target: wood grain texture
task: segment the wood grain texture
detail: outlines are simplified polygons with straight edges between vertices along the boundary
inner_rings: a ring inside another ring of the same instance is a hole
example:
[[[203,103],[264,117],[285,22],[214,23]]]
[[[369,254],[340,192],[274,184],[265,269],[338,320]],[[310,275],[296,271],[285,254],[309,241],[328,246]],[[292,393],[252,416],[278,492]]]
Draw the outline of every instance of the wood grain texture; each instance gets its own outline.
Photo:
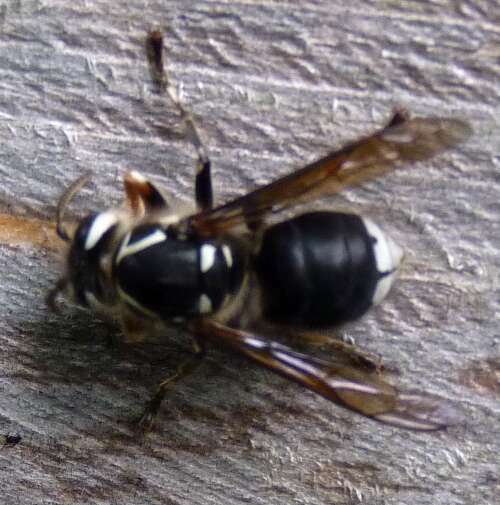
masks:
[[[185,355],[187,336],[174,334],[159,348],[109,349],[105,340],[114,331],[73,308],[60,317],[48,314],[43,297],[58,275],[58,257],[37,231],[33,243],[0,234],[3,275],[0,291],[0,434],[22,435],[20,443],[0,448],[0,484],[2,504],[282,504],[497,504],[500,496],[500,333],[499,329],[500,167],[500,49],[499,9],[497,0],[440,1],[204,1],[11,0],[0,5],[0,213],[28,220],[51,220],[59,193],[84,170],[93,170],[95,184],[75,203],[75,212],[107,207],[120,199],[120,179],[125,169],[139,169],[166,185],[174,196],[187,203],[192,196],[194,152],[186,142],[173,108],[163,105],[150,86],[143,50],[145,34],[153,25],[165,31],[169,68],[201,125],[213,161],[216,195],[221,202],[285,173],[384,123],[394,106],[405,106],[416,115],[448,115],[468,118],[476,132],[469,142],[423,166],[342,194],[325,206],[361,211],[379,221],[407,251],[401,278],[387,301],[368,316],[338,333],[354,338],[361,347],[382,356],[389,368],[400,370],[393,380],[405,387],[426,390],[457,402],[467,416],[466,426],[435,434],[410,433],[385,427],[345,411],[230,354],[214,351],[199,371],[172,393],[162,410],[158,428],[143,442],[134,435],[131,420],[138,416],[155,383]]]

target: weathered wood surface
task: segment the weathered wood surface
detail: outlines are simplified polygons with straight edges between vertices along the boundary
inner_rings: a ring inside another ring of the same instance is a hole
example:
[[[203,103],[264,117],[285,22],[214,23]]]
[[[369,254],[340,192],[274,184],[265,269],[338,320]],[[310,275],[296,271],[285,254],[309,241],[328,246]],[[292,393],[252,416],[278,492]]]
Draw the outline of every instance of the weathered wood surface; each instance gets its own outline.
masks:
[[[459,2],[273,1],[64,1],[10,0],[0,6],[0,188],[2,281],[0,289],[0,434],[22,435],[19,445],[0,448],[0,502],[4,504],[348,504],[498,504],[500,497],[499,199],[500,35],[497,0]],[[57,245],[40,223],[18,221],[15,233],[9,216],[50,220],[59,194],[76,175],[91,169],[96,183],[78,200],[77,210],[106,207],[119,198],[121,173],[135,167],[162,181],[184,202],[192,196],[193,154],[172,107],[162,107],[149,84],[143,52],[144,35],[153,25],[164,29],[169,50],[169,67],[201,124],[213,160],[217,195],[222,200],[238,195],[383,124],[396,104],[418,115],[450,115],[468,118],[476,132],[469,142],[429,163],[346,193],[327,204],[372,214],[408,251],[401,279],[387,301],[363,320],[340,331],[402,373],[392,379],[404,386],[431,391],[458,403],[468,418],[466,426],[435,434],[409,433],[379,425],[343,410],[232,355],[217,352],[165,402],[158,427],[144,442],[135,437],[131,425],[158,379],[182,357],[185,335],[172,336],[161,349],[108,349],[105,338],[112,330],[75,310],[62,317],[47,314],[43,296],[58,274]]]

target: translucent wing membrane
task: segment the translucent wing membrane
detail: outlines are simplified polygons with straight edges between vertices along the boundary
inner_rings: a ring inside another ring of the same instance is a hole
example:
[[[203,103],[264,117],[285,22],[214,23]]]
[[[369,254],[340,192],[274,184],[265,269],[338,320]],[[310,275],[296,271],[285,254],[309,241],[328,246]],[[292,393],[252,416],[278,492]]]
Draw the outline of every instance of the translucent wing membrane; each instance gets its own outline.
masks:
[[[214,321],[202,321],[196,328],[196,334],[228,346],[245,355],[265,367],[304,386],[339,405],[381,422],[402,428],[427,431],[440,429],[461,422],[462,418],[451,405],[435,397],[416,394],[402,394],[396,388],[382,380],[376,372],[371,373],[299,353],[283,345],[265,340],[248,332],[228,327]]]
[[[339,192],[344,187],[362,183],[388,172],[404,164],[427,159],[467,138],[471,130],[467,123],[456,119],[438,118],[419,118],[409,119],[397,114],[386,127],[372,135],[350,144],[301,169],[270,184],[212,210],[196,214],[190,218],[190,223],[199,233],[210,234],[221,232],[245,222],[250,225],[259,222],[267,212],[278,212],[287,207],[312,198]]]

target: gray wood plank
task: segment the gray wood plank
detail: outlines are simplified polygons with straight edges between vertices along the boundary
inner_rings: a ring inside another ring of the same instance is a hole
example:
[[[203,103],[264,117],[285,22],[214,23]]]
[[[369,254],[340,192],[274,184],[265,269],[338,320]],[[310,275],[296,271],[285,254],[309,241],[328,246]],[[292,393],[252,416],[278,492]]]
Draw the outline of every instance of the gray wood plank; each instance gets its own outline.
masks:
[[[500,451],[499,218],[500,113],[498,4],[495,0],[422,2],[260,1],[60,1],[13,0],[0,6],[0,189],[2,281],[0,292],[0,434],[21,434],[21,443],[0,449],[0,485],[3,504],[291,504],[496,504],[500,495],[498,455]],[[465,426],[434,434],[409,433],[379,425],[343,410],[234,356],[217,352],[165,402],[157,429],[143,442],[134,435],[131,425],[157,381],[185,355],[186,335],[173,334],[161,348],[109,350],[105,337],[114,331],[85,313],[70,309],[63,317],[48,314],[43,297],[58,275],[58,244],[43,223],[52,218],[58,196],[73,178],[90,168],[96,181],[75,204],[75,213],[119,202],[123,170],[136,168],[164,183],[174,196],[186,204],[192,197],[194,152],[185,139],[174,109],[152,94],[143,53],[144,36],[153,25],[164,30],[169,50],[168,66],[201,125],[213,162],[218,201],[237,196],[383,124],[394,106],[405,106],[416,115],[448,115],[468,118],[476,132],[469,142],[429,163],[345,193],[322,204],[372,215],[407,251],[401,278],[387,301],[364,319],[339,331],[401,372],[392,379],[403,387],[429,391],[457,402],[468,418]],[[6,221],[11,215],[28,221]]]

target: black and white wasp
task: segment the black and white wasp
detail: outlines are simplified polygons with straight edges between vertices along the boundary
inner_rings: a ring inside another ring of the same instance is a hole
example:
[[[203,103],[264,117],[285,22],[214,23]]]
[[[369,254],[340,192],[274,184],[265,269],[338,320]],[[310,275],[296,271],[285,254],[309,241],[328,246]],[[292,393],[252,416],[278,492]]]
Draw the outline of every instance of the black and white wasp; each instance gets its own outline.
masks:
[[[168,95],[184,120],[199,157],[195,186],[196,212],[182,216],[170,208],[163,191],[138,172],[127,173],[124,180],[126,198],[124,206],[89,215],[73,226],[65,220],[66,207],[90,177],[81,177],[62,195],[57,212],[57,234],[69,244],[66,271],[48,297],[52,308],[62,291],[80,305],[108,313],[119,320],[128,341],[139,342],[153,329],[171,324],[182,325],[194,338],[193,358],[181,364],[177,372],[162,382],[140,421],[146,429],[151,425],[167,390],[195,368],[205,354],[207,344],[223,345],[345,407],[382,422],[408,429],[435,430],[454,423],[454,408],[432,396],[402,393],[382,379],[376,368],[348,366],[335,359],[328,361],[300,353],[257,334],[258,321],[266,321],[278,328],[320,329],[360,317],[388,294],[403,256],[402,250],[371,220],[357,215],[326,211],[305,213],[270,225],[265,219],[291,206],[385,174],[403,164],[424,160],[466,139],[471,129],[462,120],[443,118],[410,118],[398,111],[387,125],[370,136],[354,142],[285,177],[223,205],[213,207],[210,163],[191,114],[184,108],[164,68],[162,34],[154,30],[146,40],[152,76],[160,89]]]

